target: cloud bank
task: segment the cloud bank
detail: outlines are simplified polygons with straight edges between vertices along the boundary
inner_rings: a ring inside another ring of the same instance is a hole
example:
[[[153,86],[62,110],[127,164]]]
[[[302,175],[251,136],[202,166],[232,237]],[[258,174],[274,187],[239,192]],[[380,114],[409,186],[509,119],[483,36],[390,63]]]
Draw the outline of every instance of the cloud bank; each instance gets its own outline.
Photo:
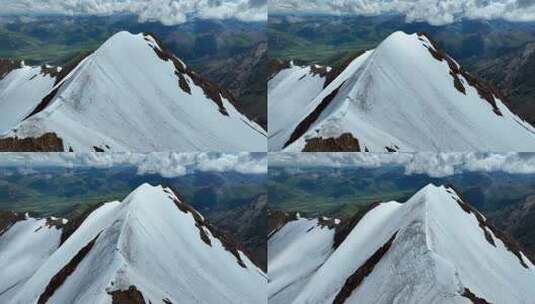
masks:
[[[479,153],[379,153],[372,154],[366,153],[300,153],[269,154],[269,165],[272,166],[293,168],[325,166],[330,167],[355,167],[374,168],[391,165],[404,167],[406,175],[419,174],[426,174],[432,177],[441,177],[448,176],[463,172],[489,172],[500,171],[513,174],[535,174],[535,153],[517,153],[501,154]]]
[[[175,177],[197,172],[225,172],[230,171],[247,174],[265,174],[267,170],[267,157],[265,153],[153,153],[147,154],[125,153],[4,153],[0,159],[0,167],[11,167],[18,168],[21,173],[27,172],[32,173],[39,167],[52,166],[69,168],[82,167],[108,168],[116,166],[132,166],[137,168],[138,174],[159,174],[164,177]]]
[[[267,21],[267,0],[1,0],[0,15],[45,15],[49,14],[72,15],[109,15],[117,13],[131,13],[137,15],[141,22],[152,21],[159,21],[166,25],[181,24],[193,18],[210,19],[225,19],[234,18],[244,21]]]
[[[504,19],[510,21],[535,21],[535,0],[270,0],[269,5],[270,12],[283,13],[307,14],[364,15],[371,16],[388,13],[398,13],[406,16],[406,22],[425,21],[433,25],[442,25],[452,23],[464,18],[489,20],[494,19]]]

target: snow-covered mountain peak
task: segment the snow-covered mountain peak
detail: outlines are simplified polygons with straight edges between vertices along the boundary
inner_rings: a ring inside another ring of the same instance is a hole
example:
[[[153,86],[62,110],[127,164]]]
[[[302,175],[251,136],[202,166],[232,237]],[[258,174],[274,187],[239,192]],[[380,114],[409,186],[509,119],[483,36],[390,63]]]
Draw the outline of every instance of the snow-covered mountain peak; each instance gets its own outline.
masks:
[[[303,269],[309,269],[310,273],[297,279],[292,274],[295,270],[287,272],[281,269],[270,270],[270,299],[275,303],[291,303],[296,304],[309,303],[439,303],[443,304],[492,303],[531,303],[535,293],[532,287],[535,282],[535,268],[514,242],[487,222],[486,218],[463,199],[461,194],[451,186],[437,186],[430,184],[420,190],[404,203],[390,202],[374,204],[364,215],[360,215],[339,227],[334,235],[314,239],[305,232],[287,230],[299,222],[290,222],[270,237],[270,248],[300,248],[298,240],[307,239],[307,247],[318,251],[318,259],[295,262]],[[337,236],[346,229],[351,229],[340,241]]]
[[[493,151],[535,151],[535,128],[510,111],[502,101],[506,98],[494,88],[467,71],[423,33],[407,34],[399,31],[391,34],[373,50],[365,52],[348,63],[332,68],[338,73],[329,73],[335,76],[334,80],[306,77],[306,70],[289,66],[274,75],[268,82],[269,113],[275,122],[274,128],[270,128],[270,150],[304,151],[309,152],[350,151]]]
[[[117,201],[105,203],[90,213],[74,228],[74,232],[49,256],[40,261],[42,265],[33,271],[29,278],[24,278],[6,303],[109,303],[132,298],[143,299],[145,303],[261,303],[265,297],[266,276],[248,257],[237,243],[211,225],[177,193],[170,188],[143,184],[137,188],[121,202]],[[57,232],[54,246],[58,246],[61,232]]]
[[[393,49],[396,50],[403,51],[412,47],[418,45],[417,34],[408,34],[402,31],[395,31],[388,36],[379,44],[375,50],[379,52],[379,53],[386,52]]]
[[[80,57],[63,70],[56,72],[59,77],[43,84],[43,89],[38,91],[29,98],[20,114],[13,116],[7,107],[5,112],[2,106],[11,104],[0,95],[0,113],[7,113],[13,118],[0,126],[0,150],[21,151],[33,150],[74,151],[136,151],[140,152],[157,151],[242,151],[261,152],[266,150],[266,132],[257,124],[242,114],[236,107],[237,102],[231,92],[210,81],[194,71],[179,59],[154,36],[147,33],[133,34],[123,31],[112,36],[94,52]],[[19,81],[31,88],[36,87],[24,74]],[[15,93],[28,94],[18,88]],[[8,81],[0,80],[0,90],[3,83]]]

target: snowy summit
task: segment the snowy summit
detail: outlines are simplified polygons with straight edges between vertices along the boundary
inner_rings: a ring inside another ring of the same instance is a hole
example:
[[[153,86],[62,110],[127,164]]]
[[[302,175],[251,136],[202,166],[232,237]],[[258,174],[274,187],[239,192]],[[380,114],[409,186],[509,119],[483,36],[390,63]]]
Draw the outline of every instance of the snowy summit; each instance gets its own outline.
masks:
[[[373,205],[363,217],[353,219],[349,226],[332,229],[318,227],[314,221],[305,219],[290,221],[271,236],[268,243],[269,257],[269,299],[272,304],[374,303],[379,304],[404,303],[468,304],[475,303],[502,303],[531,304],[535,296],[535,267],[513,242],[487,222],[486,218],[462,199],[452,187],[428,185],[404,203],[388,202]]]
[[[85,218],[71,222],[56,221],[54,225],[47,225],[45,220],[14,217],[7,229],[0,234],[0,302],[8,304],[25,303],[63,303],[84,304],[131,303],[179,303],[262,303],[266,298],[266,276],[248,257],[237,243],[205,221],[204,217],[187,204],[172,189],[144,184],[139,187],[122,201],[108,202],[98,207]]]
[[[0,79],[0,147],[5,150],[88,151],[122,151],[141,152],[164,151],[266,151],[266,133],[261,127],[238,111],[233,95],[227,90],[203,78],[165,48],[163,44],[150,34],[133,34],[119,31],[94,52],[62,69],[58,69],[53,73],[46,73],[37,68],[15,66]]]
[[[299,67],[289,63],[272,76],[268,83],[269,151],[363,151],[377,152],[410,151],[535,151],[535,128],[510,111],[503,102],[504,98],[499,92],[468,72],[453,59],[437,47],[426,35],[421,33],[409,35],[402,32],[395,32],[388,37],[374,50],[367,51],[338,68]]]

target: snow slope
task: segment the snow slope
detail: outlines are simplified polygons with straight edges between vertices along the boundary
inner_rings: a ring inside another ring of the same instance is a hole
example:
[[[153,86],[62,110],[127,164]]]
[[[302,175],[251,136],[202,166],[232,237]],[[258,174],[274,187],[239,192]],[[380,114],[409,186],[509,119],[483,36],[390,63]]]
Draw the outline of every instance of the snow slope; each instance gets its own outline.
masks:
[[[314,219],[298,218],[297,220],[288,222],[268,240],[268,275],[270,279],[268,287],[269,304],[279,304],[289,303],[305,285],[313,272],[326,260],[333,250],[334,229],[320,224],[318,219]]]
[[[290,62],[290,68],[283,69],[268,81],[268,110],[269,124],[268,126],[270,137],[283,131],[286,126],[301,118],[303,112],[313,100],[323,89],[325,82],[325,77],[319,74],[314,72],[312,66],[301,67]],[[330,67],[325,69],[329,71]]]
[[[51,224],[47,219],[37,219],[26,215],[25,219],[15,223],[0,235],[0,303],[7,303],[20,289],[23,285],[42,264],[50,257],[60,244],[61,228]]]
[[[535,151],[535,128],[520,119],[505,106],[496,92],[490,93],[487,86],[462,69],[455,61],[441,51],[424,35],[395,32],[383,41],[376,49],[358,57],[351,64],[330,86],[314,97],[299,118],[288,124],[277,133],[270,133],[269,150],[302,151],[310,139],[317,138],[337,138],[343,134],[348,133],[358,140],[361,151],[509,151]],[[270,96],[279,96],[277,100],[268,100],[281,105],[278,111],[285,112],[283,105],[292,104],[293,100],[283,98],[290,95],[289,90],[300,91],[300,83],[288,78],[289,85],[285,89],[281,86],[273,87]],[[335,94],[334,98],[326,101],[327,106],[321,110],[318,105],[331,93]],[[310,119],[315,110],[318,117]],[[437,54],[444,55],[442,59],[436,58]],[[495,101],[495,107],[487,99]]]
[[[42,67],[23,66],[11,71],[0,80],[0,134],[6,132],[12,127],[19,123],[30,114],[35,107],[47,93],[54,87],[55,77],[48,73],[43,73]]]
[[[119,32],[106,41],[101,47],[80,62],[47,96],[40,105],[44,109],[10,129],[3,137],[38,137],[47,133],[54,133],[63,140],[64,150],[85,151],[134,151],[138,152],[163,151],[266,151],[266,135],[262,128],[239,112],[230,101],[227,92],[204,79],[171,54],[150,35]],[[40,109],[36,103],[33,109]]]
[[[59,303],[72,303],[111,304],[113,299],[126,295],[143,298],[146,303],[265,303],[266,278],[263,272],[252,263],[242,251],[225,246],[224,236],[217,235],[205,224],[202,216],[181,201],[171,189],[143,184],[121,202],[117,201],[106,203],[91,213],[68,239],[54,252],[19,290],[8,303]],[[72,269],[71,273],[66,273],[67,268]]]
[[[307,278],[307,283],[289,303],[385,303],[418,303],[471,304],[470,296],[485,300],[489,303],[512,303],[525,304],[532,303],[535,296],[535,267],[522,253],[508,248],[510,243],[502,240],[501,234],[486,224],[485,218],[463,201],[453,189],[441,186],[428,185],[403,204],[395,202],[382,203],[368,212],[351,231],[345,239],[318,269]]]

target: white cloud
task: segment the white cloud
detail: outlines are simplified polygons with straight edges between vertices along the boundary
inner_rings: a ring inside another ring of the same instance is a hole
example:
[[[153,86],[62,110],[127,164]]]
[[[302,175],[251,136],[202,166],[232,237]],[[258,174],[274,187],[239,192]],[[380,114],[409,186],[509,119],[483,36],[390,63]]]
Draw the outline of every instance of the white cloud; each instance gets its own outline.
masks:
[[[184,23],[191,18],[214,19],[222,19],[235,18],[245,21],[267,21],[267,0],[2,0],[0,11],[0,15],[54,14],[75,15],[107,15],[117,13],[131,13],[139,16],[141,22],[156,20],[168,25]]]
[[[247,174],[265,174],[267,170],[267,158],[266,153],[153,153],[146,154],[125,153],[4,153],[0,159],[0,166],[18,168],[20,172],[31,172],[35,168],[45,166],[57,166],[70,168],[75,167],[88,167],[107,168],[115,166],[133,166],[137,168],[138,174],[159,174],[165,177],[173,177],[185,175],[194,171],[213,172],[221,172],[232,171]]]
[[[516,153],[501,154],[483,153],[376,153],[372,154],[366,153],[293,153],[286,153],[282,154],[269,154],[269,166],[300,167],[325,166],[330,167],[358,167],[375,168],[390,165],[404,166],[405,174],[426,174],[432,177],[443,177],[466,171],[475,171],[486,172],[501,171],[514,174],[535,174],[535,153],[520,154]]]
[[[535,21],[535,1],[531,0],[271,0],[269,4],[269,10],[274,12],[295,13],[351,14],[364,15],[377,15],[387,13],[399,13],[405,15],[408,22],[419,21],[425,21],[433,25],[441,25],[451,23],[463,18],[488,20],[502,18],[511,21]]]

